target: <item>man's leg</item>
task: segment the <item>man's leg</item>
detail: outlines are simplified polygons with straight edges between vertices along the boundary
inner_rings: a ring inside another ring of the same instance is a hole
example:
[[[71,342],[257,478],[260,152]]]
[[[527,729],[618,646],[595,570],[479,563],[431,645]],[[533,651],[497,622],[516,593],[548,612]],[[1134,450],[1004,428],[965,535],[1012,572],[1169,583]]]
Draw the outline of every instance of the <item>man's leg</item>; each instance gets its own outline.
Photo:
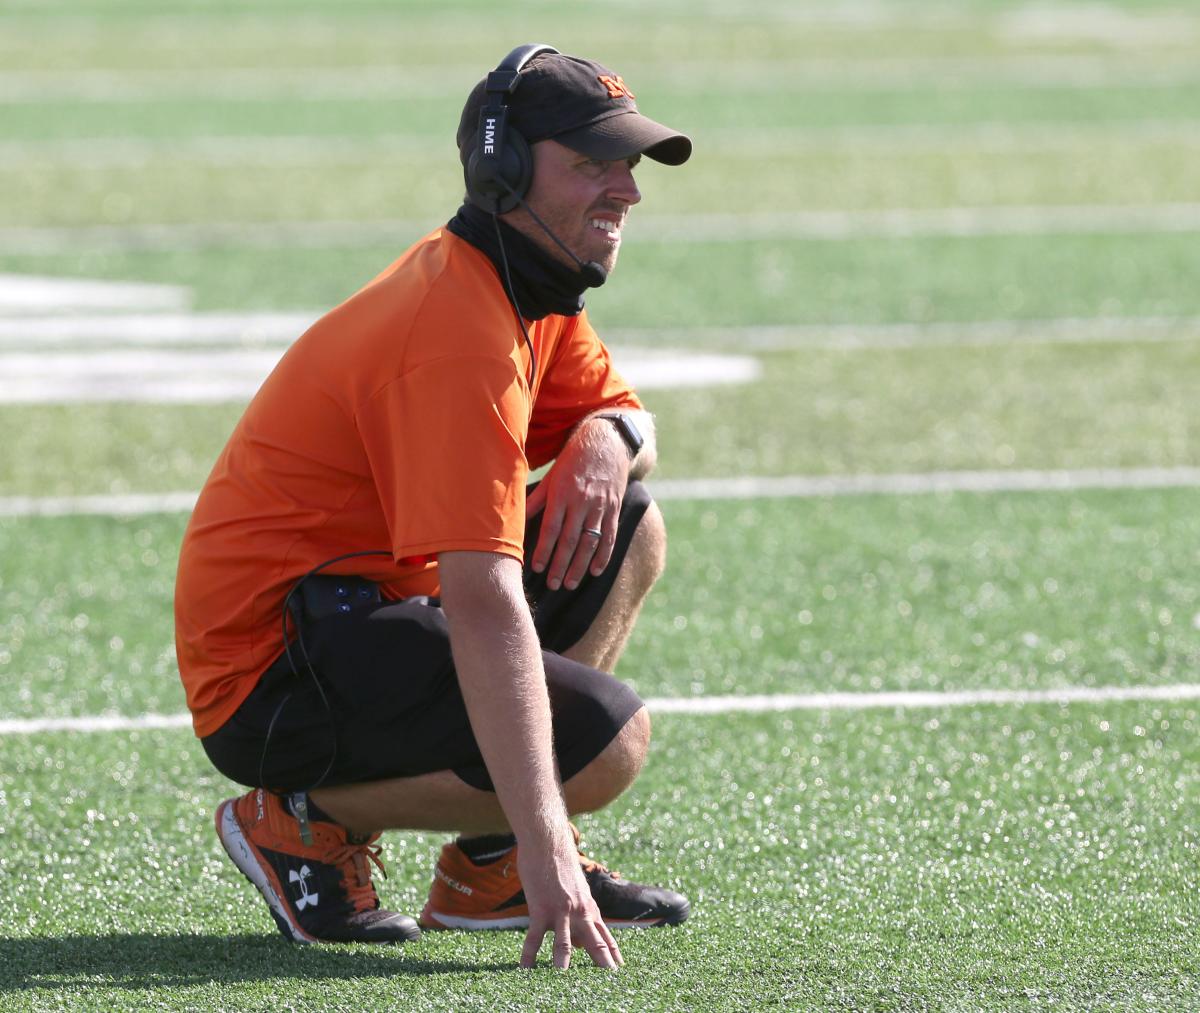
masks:
[[[457,831],[463,834],[505,832],[509,826],[494,793],[473,787],[448,770],[429,774],[314,790],[312,796],[319,806],[344,825],[364,834],[384,828]],[[577,644],[563,652],[563,656],[606,672],[612,672],[628,640],[645,599],[665,566],[666,530],[660,510],[652,501],[640,520],[612,588],[594,620]],[[642,706],[595,759],[564,783],[564,795],[570,815],[598,811],[630,787],[646,761],[651,724],[647,709]]]
[[[627,554],[619,570],[616,580],[601,609],[583,637],[573,646],[562,652],[565,656],[609,673],[613,673],[632,631],[646,597],[663,572],[666,560],[666,527],[658,505],[651,502],[637,527]]]
[[[587,575],[576,589],[547,588],[544,575],[526,569],[526,587],[542,646],[558,651],[559,665],[569,660],[584,666],[602,697],[605,675],[615,668],[646,597],[665,567],[666,529],[660,511],[641,482],[631,481],[622,503],[612,559],[603,575]],[[512,907],[511,860],[515,840],[491,797],[485,810],[469,809],[487,820],[486,826],[462,821],[470,799],[450,814],[463,837],[442,848],[431,892],[419,922],[426,928],[492,928],[522,924],[523,897],[517,911]],[[622,720],[611,742],[573,775],[559,759],[564,779],[564,799],[571,815],[603,808],[632,784],[647,757],[651,719],[639,700],[637,709]],[[689,901],[678,893],[625,880],[581,855],[582,868],[606,922],[611,925],[655,925],[679,923],[688,917]],[[526,552],[529,559],[540,533],[541,515],[530,517],[526,527]],[[571,735],[563,735],[555,721],[554,742],[561,743]],[[468,899],[449,885],[468,885]],[[557,713],[557,702],[551,694],[551,710]]]
[[[448,831],[470,834],[506,833],[510,828],[494,792],[474,787],[449,770],[421,775],[316,789],[309,794],[319,808],[356,834],[371,834],[386,828]],[[650,737],[650,718],[644,706],[632,716],[599,755],[564,783],[564,795],[570,815],[595,811],[613,801],[630,786],[644,764]]]
[[[316,820],[331,819],[356,838],[387,828],[442,829],[468,834],[506,834],[508,826],[477,753],[453,677],[440,609],[401,604],[325,623],[307,636],[315,666],[334,701],[332,711],[305,671],[296,676],[281,669],[262,684],[231,726],[204,743],[217,767],[242,783],[301,786],[320,779],[335,755],[338,764],[330,777],[343,785],[313,789],[309,794]],[[575,592],[549,591],[531,574],[526,582],[543,640],[563,653],[545,655],[556,721],[555,736],[569,813],[589,812],[608,804],[630,785],[644,764],[650,735],[649,715],[634,694],[597,668],[614,666],[621,653],[646,595],[662,570],[666,540],[661,515],[640,483],[631,483],[612,566],[603,576],[587,579]],[[653,911],[652,917],[630,919],[642,925],[684,919],[688,902],[677,894],[611,878],[601,865],[583,860],[596,894],[605,894],[608,912]],[[462,874],[473,875],[476,852],[463,839],[444,848],[439,870],[468,863]],[[335,712],[343,718],[362,712],[337,737],[337,753],[327,753]],[[430,756],[446,756],[442,767],[420,767]],[[386,768],[411,770],[412,776],[392,776]],[[464,744],[472,747],[476,760],[462,759]]]
[[[617,539],[609,566],[603,574],[593,577],[589,572],[576,590],[547,588],[544,576],[526,568],[525,588],[534,606],[535,624],[544,647],[601,671],[613,672],[649,592],[664,570],[666,554],[666,531],[662,514],[641,481],[630,482],[621,506]],[[539,536],[542,517],[538,514],[528,520],[525,533],[527,565]]]

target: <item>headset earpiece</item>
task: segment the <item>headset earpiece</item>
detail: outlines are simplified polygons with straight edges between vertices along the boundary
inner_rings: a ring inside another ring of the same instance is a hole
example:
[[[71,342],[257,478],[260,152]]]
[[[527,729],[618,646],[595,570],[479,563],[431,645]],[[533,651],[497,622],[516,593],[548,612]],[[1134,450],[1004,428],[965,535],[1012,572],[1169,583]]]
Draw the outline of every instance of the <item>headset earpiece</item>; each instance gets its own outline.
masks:
[[[507,127],[507,108],[502,104],[497,111],[489,105],[481,110],[477,144],[464,171],[468,197],[472,202],[489,213],[505,213],[514,209],[528,190],[532,179],[532,154],[528,143],[519,131]]]
[[[475,147],[464,168],[464,178],[468,200],[476,206],[489,213],[502,214],[514,209],[527,192],[532,180],[533,165],[530,146],[520,132],[508,125],[508,100],[518,84],[520,71],[529,60],[542,53],[558,54],[558,50],[543,44],[531,44],[518,47],[508,54],[495,70],[488,74],[485,85],[487,100],[480,114]]]

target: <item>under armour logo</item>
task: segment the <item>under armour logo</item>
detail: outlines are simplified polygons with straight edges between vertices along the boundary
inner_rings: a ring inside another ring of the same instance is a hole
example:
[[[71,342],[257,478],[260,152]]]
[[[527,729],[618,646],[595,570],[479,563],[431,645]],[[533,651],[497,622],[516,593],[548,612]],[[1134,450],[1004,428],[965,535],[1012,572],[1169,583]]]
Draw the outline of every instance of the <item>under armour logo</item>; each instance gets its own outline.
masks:
[[[610,97],[614,99],[624,97],[634,100],[635,96],[630,90],[620,75],[601,75],[597,78],[606,88]]]
[[[308,906],[317,906],[319,902],[319,893],[310,893],[306,881],[313,875],[308,865],[303,865],[299,871],[293,869],[289,871],[289,882],[299,883],[300,896],[296,904],[297,908],[302,911]]]

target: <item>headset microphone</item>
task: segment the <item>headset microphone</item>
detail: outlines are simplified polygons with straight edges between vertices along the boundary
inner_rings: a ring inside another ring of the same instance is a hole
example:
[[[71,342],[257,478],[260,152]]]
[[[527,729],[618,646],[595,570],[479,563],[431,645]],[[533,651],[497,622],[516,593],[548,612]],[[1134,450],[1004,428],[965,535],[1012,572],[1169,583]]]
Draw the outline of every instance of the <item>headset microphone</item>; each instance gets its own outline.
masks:
[[[585,264],[581,264],[581,272],[588,287],[593,288],[599,287],[603,285],[607,279],[607,271],[597,262],[593,261]]]
[[[561,240],[525,201],[522,196],[510,187],[508,187],[510,193],[521,207],[526,211],[546,234],[578,267],[585,283],[588,288],[596,288],[602,286],[607,280],[608,272],[601,264],[595,261],[584,262]],[[503,184],[507,186],[507,181],[501,180]]]

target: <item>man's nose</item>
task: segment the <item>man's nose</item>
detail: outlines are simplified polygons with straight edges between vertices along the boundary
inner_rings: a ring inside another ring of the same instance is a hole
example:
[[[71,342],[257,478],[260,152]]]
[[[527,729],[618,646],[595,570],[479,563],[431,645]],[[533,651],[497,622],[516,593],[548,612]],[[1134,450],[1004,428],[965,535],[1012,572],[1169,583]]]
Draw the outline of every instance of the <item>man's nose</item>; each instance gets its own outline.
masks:
[[[612,181],[606,195],[611,199],[630,205],[637,204],[643,198],[634,178],[632,168],[625,162],[621,162],[615,167]]]

